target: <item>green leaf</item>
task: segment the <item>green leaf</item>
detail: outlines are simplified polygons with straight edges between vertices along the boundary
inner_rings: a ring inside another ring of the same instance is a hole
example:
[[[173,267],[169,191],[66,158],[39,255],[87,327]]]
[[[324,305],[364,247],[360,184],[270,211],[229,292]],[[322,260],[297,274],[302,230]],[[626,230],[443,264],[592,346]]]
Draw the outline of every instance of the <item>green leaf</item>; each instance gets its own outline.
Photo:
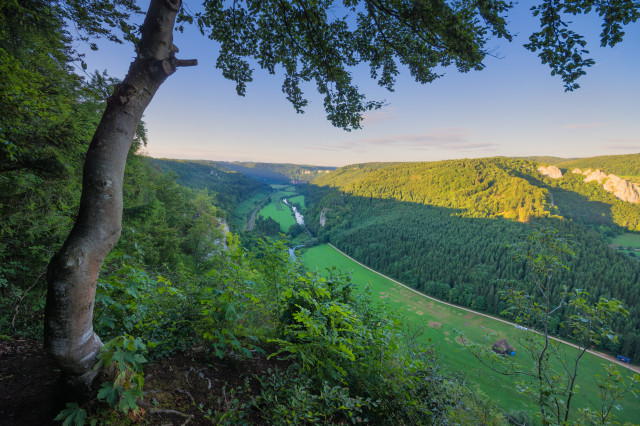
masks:
[[[136,396],[139,396],[138,392],[132,391],[125,391],[122,396],[122,397],[118,406],[119,409],[126,413],[130,410],[135,410],[138,408],[136,400]]]
[[[66,404],[66,408],[59,413],[54,420],[57,421],[63,421],[62,425],[65,426],[75,425],[76,426],[83,426],[86,418],[87,414],[85,410],[79,407],[77,403],[74,402]]]
[[[119,398],[119,394],[117,390],[112,383],[108,382],[103,382],[98,393],[98,399],[106,401],[113,408],[118,402]]]

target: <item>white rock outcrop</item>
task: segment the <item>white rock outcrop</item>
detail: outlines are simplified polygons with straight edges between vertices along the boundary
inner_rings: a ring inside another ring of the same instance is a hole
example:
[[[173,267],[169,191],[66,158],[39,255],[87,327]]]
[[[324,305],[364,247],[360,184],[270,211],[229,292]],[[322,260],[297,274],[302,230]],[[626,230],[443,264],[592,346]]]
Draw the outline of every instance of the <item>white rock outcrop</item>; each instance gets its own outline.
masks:
[[[607,191],[613,193],[615,197],[623,201],[634,203],[640,203],[640,184],[634,183],[612,174],[607,175],[600,170],[591,171],[591,168],[584,171],[575,168],[572,173],[585,175],[583,182],[587,182],[596,181],[603,184],[603,188]]]
[[[563,177],[562,173],[558,167],[553,165],[548,166],[544,166],[542,165],[538,167],[538,170],[542,175],[547,176],[553,179],[557,179]]]
[[[584,176],[586,176],[583,182],[598,181],[596,182],[601,183],[606,180],[609,176],[607,175],[603,172],[599,170],[596,170],[592,172],[588,169],[589,173]]]

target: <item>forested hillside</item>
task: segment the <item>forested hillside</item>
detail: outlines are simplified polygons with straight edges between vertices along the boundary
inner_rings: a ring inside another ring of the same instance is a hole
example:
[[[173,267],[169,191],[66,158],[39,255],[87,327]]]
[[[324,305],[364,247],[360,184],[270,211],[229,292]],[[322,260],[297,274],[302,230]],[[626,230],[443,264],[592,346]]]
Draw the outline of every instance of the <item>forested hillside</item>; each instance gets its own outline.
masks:
[[[361,165],[348,166],[313,181],[314,185],[335,187],[347,193],[361,197],[392,199],[400,201],[458,209],[460,214],[469,217],[493,218],[498,217],[525,221],[532,217],[548,217],[552,215],[548,200],[549,191],[532,184],[526,179],[533,174],[537,174],[535,162],[502,158],[492,159],[452,160],[439,162]]]
[[[497,158],[426,163],[347,165],[303,188],[308,202],[307,223],[319,237],[334,244],[363,263],[441,299],[499,315],[504,309],[497,280],[527,279],[525,263],[514,260],[513,246],[523,239],[533,225],[558,229],[563,237],[574,242],[575,257],[565,259],[570,268],[559,276],[552,296],[559,301],[564,286],[588,291],[594,299],[601,296],[623,300],[632,314],[625,321],[619,320],[615,326],[620,336],[619,345],[609,345],[609,349],[640,358],[640,297],[640,262],[636,259],[616,252],[608,247],[606,238],[619,232],[624,222],[640,216],[639,206],[617,200],[594,182],[585,184],[575,175],[567,175],[561,179],[550,179],[539,174],[536,163],[531,161]],[[556,322],[552,330],[562,336],[570,336],[571,332]],[[320,225],[321,216],[325,218],[325,226]]]
[[[627,155],[613,155],[567,160],[556,163],[558,167],[571,171],[574,168],[587,169],[589,168],[593,170],[599,169],[608,174],[613,174],[636,182],[640,182],[640,154],[631,154]]]
[[[347,193],[362,197],[381,198],[458,209],[461,216],[492,218],[500,217],[525,222],[532,218],[555,217],[577,220],[588,227],[607,225],[607,229],[599,229],[604,233],[614,234],[624,229],[635,231],[640,229],[640,205],[619,200],[596,182],[582,182],[584,176],[567,172],[561,179],[548,178],[538,172],[539,163],[529,160],[495,157],[497,158],[454,160],[424,163],[380,163],[346,166],[313,181],[314,185],[335,187]]]
[[[522,157],[521,159],[533,161],[537,163],[549,165],[555,165],[565,171],[570,171],[575,168],[586,169],[599,169],[608,174],[613,174],[628,179],[635,180],[640,180],[640,152],[639,154],[617,155],[613,155],[579,158],[565,158],[545,156],[536,156]]]
[[[160,159],[150,159],[151,165],[163,171],[175,173],[176,183],[194,189],[206,189],[215,200],[215,204],[224,211],[224,216],[228,220],[236,207],[253,193],[260,190],[267,191],[271,189],[265,184],[257,181],[241,173],[226,171],[218,163],[205,161],[195,161]]]

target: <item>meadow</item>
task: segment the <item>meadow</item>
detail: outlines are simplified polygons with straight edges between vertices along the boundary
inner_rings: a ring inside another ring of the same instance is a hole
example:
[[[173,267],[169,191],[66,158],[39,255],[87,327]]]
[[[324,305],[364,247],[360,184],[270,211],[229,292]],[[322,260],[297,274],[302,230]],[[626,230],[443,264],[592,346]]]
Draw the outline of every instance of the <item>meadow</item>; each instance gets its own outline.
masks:
[[[512,377],[499,375],[484,367],[464,346],[462,338],[475,342],[490,345],[499,339],[505,338],[516,351],[514,359],[525,368],[530,368],[533,364],[531,358],[518,348],[518,337],[527,332],[517,329],[512,325],[455,307],[450,306],[408,289],[358,264],[328,245],[325,244],[308,249],[302,256],[304,263],[311,269],[326,273],[326,269],[334,266],[345,272],[350,272],[354,282],[360,286],[370,283],[375,299],[387,304],[391,308],[401,312],[413,329],[423,332],[416,337],[420,343],[435,346],[440,356],[441,365],[452,374],[462,374],[470,384],[477,384],[479,390],[492,397],[505,412],[524,410],[535,419],[538,413],[536,404],[518,393]],[[598,401],[598,388],[592,376],[604,372],[602,365],[607,361],[590,354],[585,354],[580,365],[580,374],[577,382],[580,388],[574,399],[572,412],[576,412],[578,407],[587,407]],[[640,401],[628,393],[622,404],[623,410],[615,412],[618,421],[633,421],[637,423],[640,418]],[[575,354],[576,349],[562,344],[560,348],[570,355]],[[629,370],[619,367],[624,376],[632,374]]]
[[[260,210],[260,216],[267,218],[271,218],[277,222],[280,226],[281,232],[285,233],[288,232],[289,228],[296,223],[294,216],[289,206],[285,205],[282,201],[283,198],[294,196],[297,194],[295,187],[287,187],[283,185],[271,185],[272,188],[278,190],[271,195],[271,201]],[[302,198],[304,203],[304,196],[297,196],[293,198]]]
[[[292,197],[288,199],[289,202],[293,204],[299,204],[302,209],[306,209],[305,200],[303,195],[297,195],[299,196]]]
[[[636,233],[625,233],[616,237],[612,240],[611,247],[616,249],[621,252],[628,254],[635,257],[640,257],[640,234]]]

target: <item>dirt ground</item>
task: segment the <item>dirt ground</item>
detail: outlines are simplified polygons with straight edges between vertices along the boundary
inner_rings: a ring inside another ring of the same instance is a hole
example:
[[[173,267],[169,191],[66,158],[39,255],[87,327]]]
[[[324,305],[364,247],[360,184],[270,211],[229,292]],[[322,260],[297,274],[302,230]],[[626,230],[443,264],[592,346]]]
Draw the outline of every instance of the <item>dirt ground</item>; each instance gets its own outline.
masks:
[[[145,398],[139,405],[143,408],[137,424],[156,425],[212,425],[212,420],[206,418],[208,409],[224,411],[234,401],[229,389],[248,386],[249,390],[244,397],[260,393],[258,377],[265,375],[269,369],[286,369],[288,362],[274,359],[268,360],[263,354],[250,359],[234,360],[232,356],[224,360],[213,359],[198,351],[174,354],[170,357],[150,364],[145,371]],[[41,343],[30,340],[14,340],[9,342],[0,342],[0,426],[54,425],[53,419],[66,402],[55,400],[58,371],[53,361],[44,351]],[[130,424],[130,420],[122,414],[113,417],[112,424]],[[96,410],[96,401],[91,401],[84,406],[90,414]],[[262,424],[256,413],[254,418],[245,419],[251,424]]]
[[[46,355],[40,343],[29,340],[15,340],[7,342],[0,342],[0,425],[47,425],[54,424],[52,420],[55,416],[55,402],[52,396],[58,376],[54,362]]]

